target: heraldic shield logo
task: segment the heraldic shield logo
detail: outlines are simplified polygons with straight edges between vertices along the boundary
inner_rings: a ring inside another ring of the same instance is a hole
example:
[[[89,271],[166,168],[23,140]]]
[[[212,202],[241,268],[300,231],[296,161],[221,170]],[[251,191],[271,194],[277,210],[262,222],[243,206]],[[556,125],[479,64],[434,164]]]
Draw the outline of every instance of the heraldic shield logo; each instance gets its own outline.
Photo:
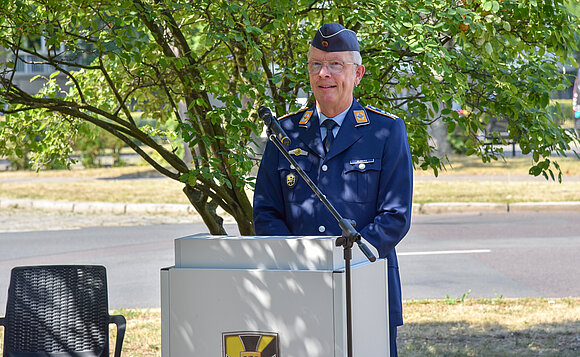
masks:
[[[253,332],[231,332],[229,333],[223,333],[223,349],[224,353],[223,357],[279,357],[279,341],[277,333]]]

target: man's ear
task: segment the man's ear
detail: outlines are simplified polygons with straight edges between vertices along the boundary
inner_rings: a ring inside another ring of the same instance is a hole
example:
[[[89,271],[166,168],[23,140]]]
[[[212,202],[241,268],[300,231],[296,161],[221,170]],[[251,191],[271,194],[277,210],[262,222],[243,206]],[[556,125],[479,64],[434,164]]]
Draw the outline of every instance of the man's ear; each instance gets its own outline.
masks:
[[[365,67],[364,65],[360,65],[356,67],[355,74],[355,86],[359,84],[363,77],[365,72]]]

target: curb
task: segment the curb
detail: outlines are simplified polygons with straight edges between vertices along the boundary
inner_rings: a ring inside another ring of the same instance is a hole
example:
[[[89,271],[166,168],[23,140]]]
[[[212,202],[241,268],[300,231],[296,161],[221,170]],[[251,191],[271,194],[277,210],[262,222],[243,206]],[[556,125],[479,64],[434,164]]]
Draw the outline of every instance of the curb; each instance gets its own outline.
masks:
[[[130,204],[101,202],[67,202],[59,201],[1,198],[0,203],[0,209],[9,208],[17,208],[51,210],[75,213],[103,213],[126,214],[161,214],[166,213],[192,215],[197,214],[192,205],[182,204],[134,203]],[[574,201],[566,201],[562,202],[534,202],[500,203],[471,202],[425,203],[413,204],[412,210],[413,214],[471,213],[498,212],[553,211],[580,211],[580,202]]]
[[[460,213],[464,212],[469,213],[498,212],[520,212],[531,211],[535,212],[546,211],[580,211],[580,202],[576,201],[565,201],[561,202],[529,202],[507,203],[464,202],[433,203],[413,204],[413,214],[430,214],[453,213]]]
[[[414,204],[413,207],[413,213],[424,214],[456,213],[457,212],[508,212],[509,210],[507,204],[493,203],[471,202],[470,203],[454,202],[450,202],[448,203],[428,203],[420,204],[416,209]]]
[[[126,214],[161,213],[188,214],[196,214],[192,205],[182,204],[165,204],[143,203],[128,204],[120,203],[96,202],[70,202],[41,200],[19,199],[0,199],[0,209],[7,208],[19,208],[32,209],[51,210],[75,213],[103,213]]]
[[[540,203],[526,202],[513,203],[509,205],[509,211],[513,212],[524,211],[580,211],[580,202],[574,201],[566,201],[562,202],[544,202]]]

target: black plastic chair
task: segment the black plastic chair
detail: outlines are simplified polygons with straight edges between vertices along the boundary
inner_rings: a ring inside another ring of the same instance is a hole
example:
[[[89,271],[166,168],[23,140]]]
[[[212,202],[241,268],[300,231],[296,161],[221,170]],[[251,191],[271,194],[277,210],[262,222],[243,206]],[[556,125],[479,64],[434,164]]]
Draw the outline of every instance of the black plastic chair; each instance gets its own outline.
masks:
[[[109,324],[114,323],[117,328],[117,333],[114,356],[120,356],[125,332],[126,320],[122,315],[109,315],[106,269],[102,266],[59,265],[37,266],[16,267],[12,268],[5,317],[0,318],[0,325],[4,326],[4,336],[3,357],[64,357],[68,356],[83,357],[96,357],[109,356]]]

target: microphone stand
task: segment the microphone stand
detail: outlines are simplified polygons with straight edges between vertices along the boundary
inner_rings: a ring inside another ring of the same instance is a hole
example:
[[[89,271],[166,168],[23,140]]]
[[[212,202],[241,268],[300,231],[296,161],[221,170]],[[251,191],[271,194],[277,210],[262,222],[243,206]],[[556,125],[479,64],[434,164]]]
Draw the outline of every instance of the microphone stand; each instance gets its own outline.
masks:
[[[343,246],[345,265],[345,278],[346,284],[345,288],[346,296],[347,339],[347,357],[353,357],[352,334],[352,312],[351,289],[351,270],[352,248],[355,242],[359,248],[370,262],[376,261],[376,258],[370,250],[361,239],[361,234],[356,231],[352,224],[352,220],[343,218],[326,197],[302,169],[287,151],[281,142],[268,126],[267,132],[269,138],[276,146],[285,157],[295,168],[299,174],[337,220],[342,231],[342,236],[336,239],[335,246]]]

